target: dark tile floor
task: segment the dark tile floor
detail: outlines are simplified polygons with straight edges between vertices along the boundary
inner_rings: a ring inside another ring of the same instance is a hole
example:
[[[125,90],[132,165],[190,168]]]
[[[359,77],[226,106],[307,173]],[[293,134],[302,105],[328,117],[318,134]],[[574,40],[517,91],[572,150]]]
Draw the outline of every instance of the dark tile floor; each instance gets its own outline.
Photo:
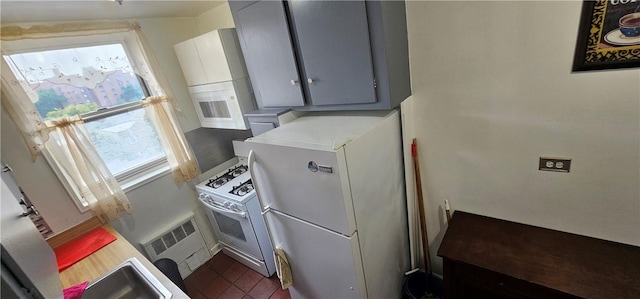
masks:
[[[281,289],[279,280],[276,275],[267,278],[238,262],[220,252],[200,267],[185,279],[189,296],[194,299],[234,298],[241,299],[290,299],[289,291]]]

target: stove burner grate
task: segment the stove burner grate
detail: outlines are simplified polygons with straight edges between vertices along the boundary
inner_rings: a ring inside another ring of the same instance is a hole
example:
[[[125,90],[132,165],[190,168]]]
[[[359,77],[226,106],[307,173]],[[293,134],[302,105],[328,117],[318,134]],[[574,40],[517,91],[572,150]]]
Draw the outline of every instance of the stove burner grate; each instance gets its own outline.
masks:
[[[234,177],[236,177],[249,170],[247,165],[240,165],[232,169],[230,169],[228,173],[232,175]]]
[[[241,184],[232,188],[232,190],[228,193],[230,193],[237,196],[244,196],[254,189],[251,178]]]
[[[224,185],[228,182],[249,170],[247,165],[239,165],[235,167],[230,169],[229,169],[224,173],[212,179],[209,179],[209,182],[204,185],[216,189]]]
[[[213,179],[210,179],[208,183],[205,184],[205,185],[215,189],[221,187],[232,179],[235,178],[227,173],[226,173],[222,175]]]

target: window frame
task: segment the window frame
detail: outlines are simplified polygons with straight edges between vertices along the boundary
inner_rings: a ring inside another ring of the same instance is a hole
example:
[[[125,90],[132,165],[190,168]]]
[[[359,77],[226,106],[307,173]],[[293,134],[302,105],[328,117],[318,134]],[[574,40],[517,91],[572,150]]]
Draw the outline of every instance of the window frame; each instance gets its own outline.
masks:
[[[2,56],[8,56],[16,54],[45,51],[117,44],[121,44],[133,69],[138,63],[132,54],[131,43],[127,40],[128,32],[121,32],[99,35],[63,37],[56,38],[29,40],[11,41],[11,49],[2,48]],[[161,157],[121,172],[114,176],[117,182],[121,185],[121,189],[126,193],[144,185],[160,177],[170,173],[170,168],[165,154]],[[79,190],[70,183],[70,178],[46,147],[41,151],[46,161],[71,198],[73,202],[81,213],[89,211],[89,206],[80,200],[81,196]],[[133,102],[83,114],[82,116],[86,123],[95,120],[139,109],[144,109],[141,102]],[[155,94],[148,87],[140,75],[134,72],[147,96]]]

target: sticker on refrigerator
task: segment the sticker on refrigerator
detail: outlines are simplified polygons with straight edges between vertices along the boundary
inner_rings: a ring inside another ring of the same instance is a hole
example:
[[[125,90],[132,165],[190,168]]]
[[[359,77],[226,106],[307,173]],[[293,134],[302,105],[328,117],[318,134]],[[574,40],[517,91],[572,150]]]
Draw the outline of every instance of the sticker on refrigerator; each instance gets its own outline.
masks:
[[[313,161],[309,161],[307,166],[310,171],[314,173],[318,172],[318,171],[326,173],[333,173],[333,168],[330,166],[317,165],[317,163]]]
[[[310,161],[308,164],[308,168],[311,172],[315,172],[314,173],[318,171],[318,166],[314,161]]]
[[[325,166],[319,165],[318,168],[319,171],[327,173],[333,173],[332,167],[328,166]]]

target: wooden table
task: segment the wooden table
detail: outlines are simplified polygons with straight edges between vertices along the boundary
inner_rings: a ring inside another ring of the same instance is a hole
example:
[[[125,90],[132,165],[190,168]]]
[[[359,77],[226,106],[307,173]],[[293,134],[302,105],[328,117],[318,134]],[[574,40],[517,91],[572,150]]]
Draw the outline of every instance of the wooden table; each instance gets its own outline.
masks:
[[[640,247],[623,244],[486,217],[456,210],[437,253],[444,259],[444,294],[447,299],[456,298],[640,298]]]
[[[131,245],[128,241],[109,225],[104,225],[103,228],[116,237],[116,240],[61,272],[60,277],[62,288],[66,288],[81,283],[94,280],[131,257],[135,257],[173,294],[173,298],[189,298],[186,294],[153,265],[150,261]]]

